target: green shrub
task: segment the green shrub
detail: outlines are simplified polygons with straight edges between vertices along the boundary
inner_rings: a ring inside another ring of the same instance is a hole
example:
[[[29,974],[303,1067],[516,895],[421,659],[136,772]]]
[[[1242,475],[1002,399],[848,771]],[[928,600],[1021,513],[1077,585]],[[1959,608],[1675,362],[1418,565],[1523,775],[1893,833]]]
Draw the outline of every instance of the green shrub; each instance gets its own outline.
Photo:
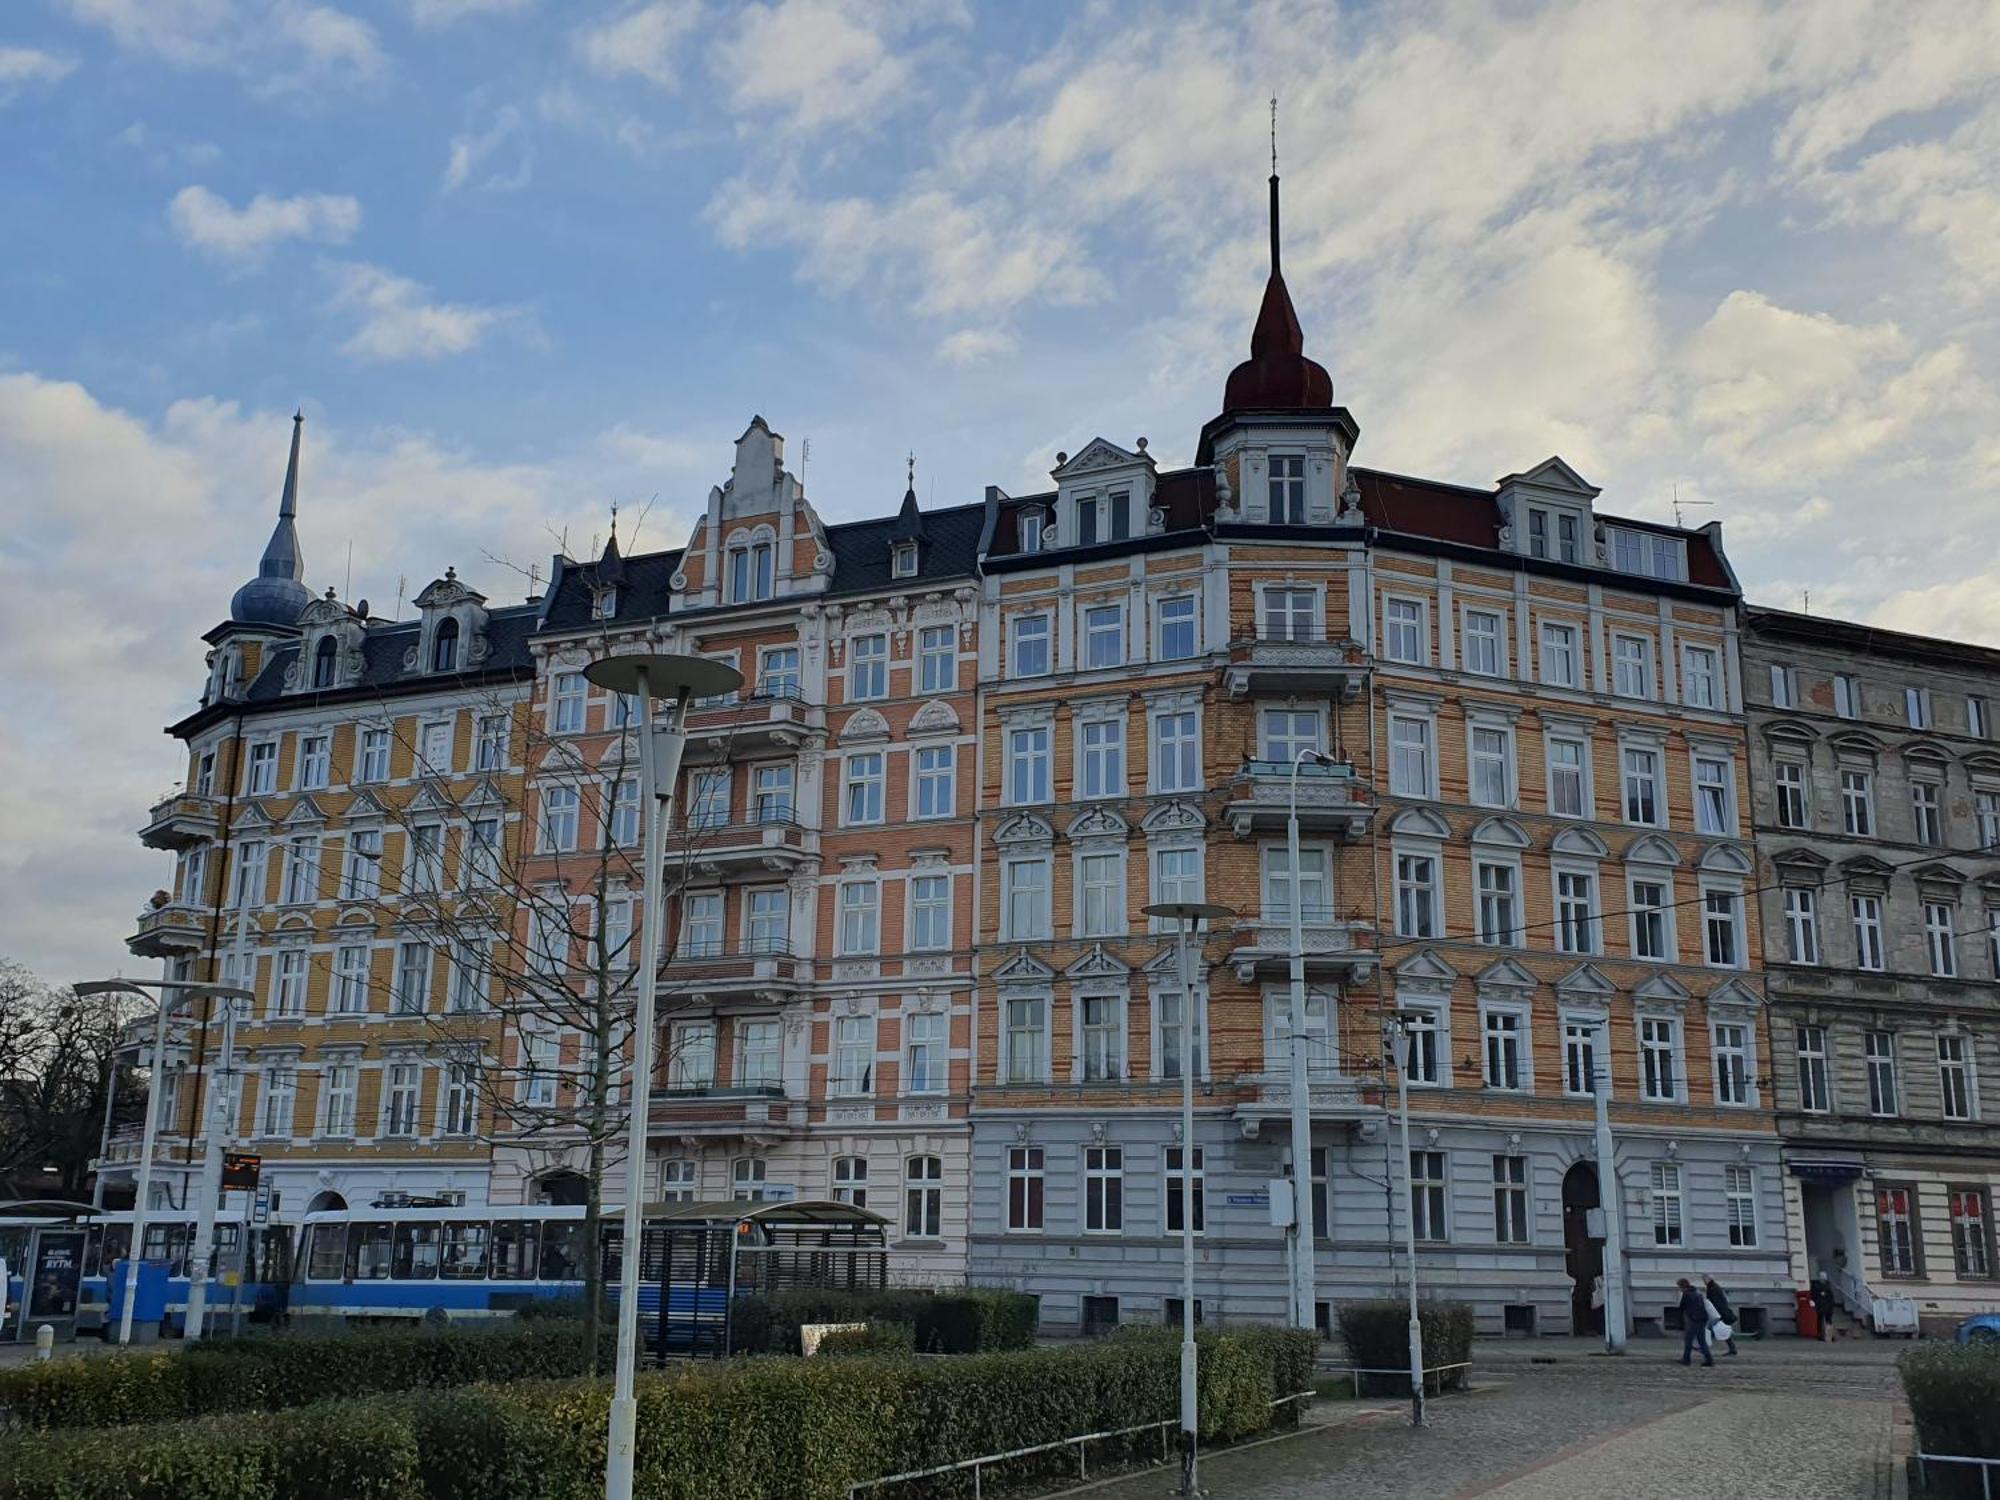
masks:
[[[1409,1363],[1408,1304],[1402,1301],[1381,1300],[1346,1303],[1339,1307],[1339,1324],[1351,1366],[1366,1370],[1406,1371]],[[1426,1389],[1432,1393],[1463,1389],[1468,1372],[1464,1367],[1428,1374],[1442,1365],[1462,1365],[1472,1357],[1473,1317],[1469,1303],[1421,1300],[1418,1308],[1422,1329]],[[1364,1374],[1361,1385],[1364,1392],[1406,1394],[1411,1386],[1406,1374]]]
[[[961,1354],[1031,1347],[1037,1323],[1039,1305],[1033,1296],[995,1289],[969,1288],[937,1292],[909,1289],[859,1290],[807,1289],[739,1299],[734,1306],[732,1345],[737,1352],[800,1353],[799,1327],[804,1324],[890,1322],[909,1323],[919,1352]]]
[[[901,1323],[875,1322],[831,1332],[822,1339],[818,1347],[818,1354],[832,1356],[909,1354],[915,1351],[915,1335],[912,1325]]]
[[[1898,1358],[1898,1368],[1916,1429],[1919,1449],[1927,1453],[2000,1458],[2000,1346],[1925,1342],[1913,1346]],[[1935,1465],[1929,1467],[1928,1493],[1949,1496],[1982,1494],[1977,1466]]]

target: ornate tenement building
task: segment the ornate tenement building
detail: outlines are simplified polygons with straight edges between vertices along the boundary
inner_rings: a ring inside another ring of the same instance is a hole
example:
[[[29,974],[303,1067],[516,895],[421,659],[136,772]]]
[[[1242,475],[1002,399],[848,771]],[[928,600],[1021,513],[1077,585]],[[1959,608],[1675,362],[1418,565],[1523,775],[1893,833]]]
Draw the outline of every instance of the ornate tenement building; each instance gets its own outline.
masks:
[[[512,919],[480,873],[519,838],[522,785],[515,720],[529,693],[536,606],[494,607],[448,572],[416,597],[417,619],[392,623],[308,589],[296,531],[301,423],[296,420],[278,521],[255,577],[235,593],[228,618],[208,633],[208,679],[197,710],[167,729],[186,749],[186,781],[150,810],[141,841],[177,855],[174,883],[141,913],[131,952],[163,960],[165,976],[246,985],[257,998],[239,1013],[234,1059],[222,1056],[220,1018],[200,1014],[182,1027],[182,1063],[168,1071],[159,1201],[183,1207],[198,1156],[189,1143],[208,1087],[233,1089],[236,1143],[260,1152],[278,1211],[289,1218],[314,1206],[366,1205],[387,1192],[485,1199],[489,1176],[484,1071],[497,1061],[498,1029],[487,965],[441,940],[441,915],[478,909],[497,931]],[[108,1167],[129,1179],[136,1164],[137,1140],[115,1142]]]
[[[1945,1333],[1964,1314],[1993,1306],[1996,1274],[1992,1194],[2000,1182],[2000,1141],[1981,1082],[2000,1076],[2000,747],[1993,744],[1993,706],[2000,693],[2000,652],[1769,609],[1747,609],[1744,655],[1757,775],[1755,813],[1762,879],[1778,1129],[1785,1143],[1796,1281],[1826,1273],[1845,1312],[1865,1321],[1879,1298],[1911,1298],[1926,1329]]]

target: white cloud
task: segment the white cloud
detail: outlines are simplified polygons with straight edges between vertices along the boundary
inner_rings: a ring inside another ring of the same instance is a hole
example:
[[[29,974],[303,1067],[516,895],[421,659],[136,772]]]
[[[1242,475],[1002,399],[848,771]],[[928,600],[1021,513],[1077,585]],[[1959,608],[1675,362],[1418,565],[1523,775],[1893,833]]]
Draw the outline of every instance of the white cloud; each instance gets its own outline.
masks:
[[[940,341],[937,350],[938,357],[952,364],[978,364],[1014,352],[1019,340],[1004,330],[988,328],[966,328],[949,335]]]
[[[316,71],[344,66],[359,74],[371,74],[382,68],[384,60],[370,25],[329,6],[290,2],[277,5],[271,14],[285,43],[301,49]]]
[[[608,75],[637,75],[666,90],[676,87],[678,80],[676,55],[683,40],[698,22],[699,10],[693,0],[652,0],[610,21],[579,33],[577,44],[581,58],[593,70]]]
[[[334,289],[330,305],[336,310],[359,314],[359,327],[341,347],[343,352],[368,361],[428,360],[463,353],[475,348],[492,328],[518,315],[515,309],[434,301],[428,288],[411,279],[365,263],[345,262],[328,266]]]
[[[533,174],[534,154],[526,139],[523,117],[518,109],[510,105],[497,110],[491,125],[483,132],[456,135],[450,144],[446,169],[441,184],[443,192],[453,192],[467,184],[474,172],[510,142],[517,143],[512,170],[504,173],[496,172],[485,177],[477,186],[483,191],[508,192],[525,187]]]
[[[278,199],[260,193],[239,210],[205,186],[191,185],[178,192],[169,205],[169,222],[184,244],[222,259],[243,263],[259,261],[278,242],[291,239],[329,243],[345,243],[359,228],[362,216],[359,201],[348,195],[307,194]]]
[[[896,5],[854,0],[778,0],[748,6],[738,17],[734,30],[717,43],[714,72],[728,90],[732,106],[754,130],[774,124],[790,132],[820,131],[829,126],[877,121],[926,94],[914,57],[895,51],[896,39],[912,28],[932,19],[962,24],[967,20],[961,6]]]
[[[473,16],[517,14],[533,5],[536,0],[409,0],[413,22],[422,27],[437,27],[449,25]]]
[[[256,92],[283,93],[330,79],[361,80],[378,74],[386,64],[373,28],[362,20],[332,6],[301,0],[61,0],[75,21],[102,29],[125,49],[152,54],[176,66],[225,69],[239,74]]]
[[[28,86],[53,84],[68,76],[76,66],[75,62],[32,47],[0,46],[0,103],[6,102]]]

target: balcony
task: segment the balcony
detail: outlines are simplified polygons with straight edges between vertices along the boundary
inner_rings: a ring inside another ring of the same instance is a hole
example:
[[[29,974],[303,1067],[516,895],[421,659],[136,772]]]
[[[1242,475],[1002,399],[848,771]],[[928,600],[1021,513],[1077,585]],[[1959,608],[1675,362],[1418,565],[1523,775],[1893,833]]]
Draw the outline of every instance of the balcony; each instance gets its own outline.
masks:
[[[1366,833],[1372,809],[1367,784],[1358,778],[1351,763],[1332,766],[1301,765],[1297,780],[1297,809],[1301,831],[1354,841]],[[1233,798],[1224,811],[1237,839],[1259,832],[1284,832],[1288,820],[1293,768],[1285,762],[1248,760],[1233,785]]]
[[[720,702],[691,706],[687,714],[685,760],[692,765],[798,749],[808,734],[825,730],[825,708],[807,702],[798,688],[782,685]]]
[[[654,1138],[736,1140],[768,1145],[795,1133],[805,1120],[804,1108],[788,1102],[781,1086],[735,1086],[714,1085],[702,1087],[670,1086],[653,1092],[649,1131]]]
[[[720,943],[685,943],[668,961],[662,974],[662,987],[675,998],[701,1002],[745,1001],[764,1004],[781,1002],[796,993],[808,981],[811,964],[793,953],[788,941],[749,941],[726,947]]]
[[[128,949],[137,957],[166,958],[199,951],[206,946],[208,939],[208,916],[204,909],[169,901],[162,905],[149,907],[139,915],[137,932],[127,940]]]
[[[1308,906],[1303,913],[1302,930],[1305,975],[1347,982],[1364,982],[1372,975],[1378,960],[1373,926],[1356,918],[1342,919],[1334,909]],[[1289,917],[1280,910],[1272,919],[1250,918],[1238,922],[1228,961],[1240,982],[1248,983],[1260,975],[1268,977],[1287,974],[1292,941]]]
[[[1342,702],[1355,700],[1365,684],[1368,672],[1366,653],[1356,641],[1334,636],[1321,625],[1269,620],[1257,622],[1253,637],[1230,641],[1223,685],[1231,698],[1278,694],[1337,699]]]
[[[669,869],[685,861],[699,877],[712,880],[751,880],[789,873],[817,850],[817,835],[800,824],[788,807],[735,822],[698,816],[686,820],[678,848],[669,843]]]
[[[1316,1120],[1355,1121],[1380,1117],[1383,1112],[1379,1105],[1365,1101],[1360,1080],[1343,1074],[1332,1064],[1318,1064],[1309,1066],[1307,1091],[1311,1116]],[[1235,1081],[1240,1088],[1254,1091],[1254,1097],[1240,1102],[1233,1113],[1247,1135],[1266,1124],[1282,1124],[1289,1121],[1292,1089],[1289,1071],[1239,1074]]]
[[[113,1131],[103,1155],[92,1160],[91,1169],[121,1179],[134,1175],[142,1158],[143,1128],[128,1127]],[[153,1158],[155,1169],[170,1166],[184,1169],[188,1162],[191,1143],[187,1137],[161,1129],[156,1133]]]
[[[218,837],[220,825],[219,808],[214,797],[176,790],[156,802],[139,832],[141,842],[152,849],[177,850]]]

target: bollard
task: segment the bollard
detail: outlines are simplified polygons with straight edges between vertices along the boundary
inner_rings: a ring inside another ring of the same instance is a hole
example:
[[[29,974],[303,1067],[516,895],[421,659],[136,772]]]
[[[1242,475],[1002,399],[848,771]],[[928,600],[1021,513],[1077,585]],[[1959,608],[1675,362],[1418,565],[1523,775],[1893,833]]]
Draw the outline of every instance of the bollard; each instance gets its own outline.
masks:
[[[38,1326],[36,1333],[36,1361],[47,1362],[52,1356],[55,1332],[52,1325],[45,1323]]]

